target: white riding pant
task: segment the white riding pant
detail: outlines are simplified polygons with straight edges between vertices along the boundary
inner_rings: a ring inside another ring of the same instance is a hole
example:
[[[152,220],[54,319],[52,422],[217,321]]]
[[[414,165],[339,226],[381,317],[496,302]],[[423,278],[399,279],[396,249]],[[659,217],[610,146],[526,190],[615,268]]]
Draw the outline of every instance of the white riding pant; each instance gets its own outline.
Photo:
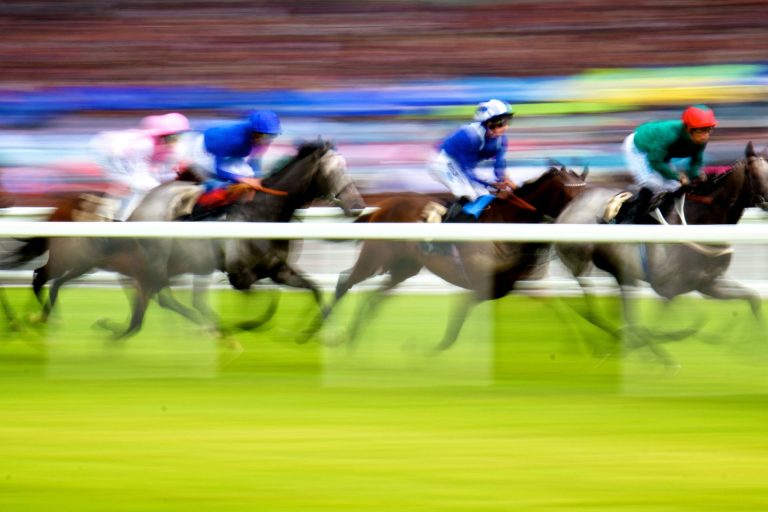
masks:
[[[664,191],[676,191],[681,185],[678,180],[672,180],[665,178],[651,167],[646,154],[640,151],[634,143],[634,133],[626,137],[622,145],[622,150],[626,165],[631,174],[634,181],[638,186],[647,188],[656,193]]]
[[[467,197],[472,201],[483,195],[491,194],[485,186],[469,179],[460,171],[460,165],[443,151],[441,151],[433,156],[428,166],[428,171],[433,178],[447,187],[455,197]],[[495,181],[492,177],[489,181]]]

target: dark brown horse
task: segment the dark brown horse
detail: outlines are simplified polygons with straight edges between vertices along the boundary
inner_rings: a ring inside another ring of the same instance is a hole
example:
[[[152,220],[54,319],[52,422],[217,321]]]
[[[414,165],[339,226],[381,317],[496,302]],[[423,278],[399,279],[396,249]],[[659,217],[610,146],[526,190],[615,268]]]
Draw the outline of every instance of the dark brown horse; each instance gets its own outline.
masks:
[[[501,298],[510,292],[519,280],[536,277],[548,262],[549,244],[485,242],[456,244],[454,250],[437,252],[429,249],[424,243],[369,240],[363,243],[357,260],[353,267],[341,274],[337,284],[335,298],[337,302],[355,285],[375,275],[387,274],[387,281],[364,301],[356,314],[349,331],[350,345],[354,344],[363,319],[375,311],[385,293],[426,268],[449,283],[466,289],[471,292],[452,315],[441,342],[436,347],[437,351],[445,350],[454,343],[467,316],[473,307],[482,301]],[[539,223],[556,218],[566,205],[584,189],[587,170],[581,175],[564,168],[552,167],[537,179],[523,185],[507,198],[496,197],[481,215],[478,222],[487,223]],[[426,195],[412,194],[389,198],[381,203],[377,211],[363,216],[356,222],[425,222],[443,209],[437,199]]]
[[[666,365],[674,367],[678,366],[655,340],[677,341],[694,333],[696,329],[687,329],[674,333],[652,332],[637,325],[630,305],[629,292],[641,282],[646,281],[657,294],[667,302],[682,294],[697,291],[706,296],[721,299],[741,299],[748,302],[762,332],[763,322],[761,310],[762,300],[756,292],[724,276],[729,266],[733,252],[730,247],[695,244],[639,244],[569,243],[555,244],[559,258],[578,281],[583,290],[587,309],[581,316],[624,343],[627,348],[647,347]],[[689,224],[735,224],[740,220],[746,207],[768,208],[768,160],[749,143],[745,151],[745,158],[736,162],[727,172],[696,185],[687,192],[683,209],[685,222]],[[624,318],[622,328],[610,324],[596,313],[587,275],[593,266],[603,270],[615,278],[621,293]],[[556,222],[568,224],[595,224],[602,215],[607,205],[621,190],[591,186],[562,212]],[[664,221],[670,224],[684,224],[679,205],[667,200],[660,208]]]

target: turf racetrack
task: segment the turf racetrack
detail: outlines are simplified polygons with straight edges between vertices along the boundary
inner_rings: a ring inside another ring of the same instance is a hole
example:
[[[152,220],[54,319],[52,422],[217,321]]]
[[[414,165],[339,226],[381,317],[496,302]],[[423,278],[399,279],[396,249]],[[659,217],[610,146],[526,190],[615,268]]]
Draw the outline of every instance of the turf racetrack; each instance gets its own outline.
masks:
[[[684,300],[677,306],[684,318],[708,318],[699,334],[668,347],[682,369],[667,372],[644,349],[606,357],[594,356],[584,337],[600,344],[596,352],[605,355],[612,341],[576,319],[561,300],[511,297],[477,308],[454,350],[433,359],[413,350],[438,339],[451,297],[399,296],[384,304],[376,320],[369,322],[357,352],[293,342],[294,325],[309,320],[310,304],[304,295],[283,293],[278,315],[264,331],[238,334],[221,345],[194,326],[152,306],[143,332],[121,344],[110,344],[90,323],[103,316],[125,317],[125,297],[114,289],[63,289],[59,309],[49,326],[12,333],[4,327],[0,353],[0,510],[5,511],[414,511],[708,511],[765,510],[768,505],[768,409],[766,405],[768,349],[763,337],[759,341],[745,305]],[[218,291],[211,303],[229,321],[244,319],[264,306],[263,297]],[[321,336],[325,342],[337,342],[355,299],[353,295]],[[26,290],[5,290],[20,311],[33,306]],[[653,319],[653,304],[642,303],[645,317]],[[616,306],[606,299],[606,312]]]

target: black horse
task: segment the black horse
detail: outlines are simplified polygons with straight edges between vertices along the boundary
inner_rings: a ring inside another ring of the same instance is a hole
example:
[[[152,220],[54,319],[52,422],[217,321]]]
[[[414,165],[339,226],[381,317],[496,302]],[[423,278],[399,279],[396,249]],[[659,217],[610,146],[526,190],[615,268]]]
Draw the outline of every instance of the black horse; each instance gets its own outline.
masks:
[[[43,301],[42,320],[47,319],[55,304],[59,289],[66,283],[96,268],[115,271],[130,278],[136,290],[130,323],[126,328],[102,320],[99,324],[110,329],[118,339],[134,334],[140,330],[149,300],[156,296],[160,305],[175,311],[197,322],[205,323],[218,330],[220,323],[205,301],[206,280],[195,280],[193,310],[179,303],[170,292],[170,278],[187,273],[206,277],[218,269],[226,273],[232,286],[240,290],[246,290],[259,279],[268,278],[278,284],[310,290],[321,308],[321,294],[318,287],[289,263],[290,243],[285,240],[209,240],[139,239],[53,238],[48,241],[49,258],[47,264],[35,270],[33,282],[34,293],[42,300],[42,290],[47,281],[52,281],[47,300]],[[345,159],[328,143],[319,142],[301,145],[296,156],[263,180],[265,192],[253,194],[251,198],[233,204],[221,212],[221,221],[286,222],[291,220],[296,210],[319,198],[327,198],[334,201],[350,216],[358,215],[364,207],[364,202],[347,172]],[[132,222],[174,220],[182,208],[178,205],[191,202],[202,193],[202,185],[181,181],[165,183],[149,192],[128,220]],[[245,329],[269,319],[265,317],[256,322],[243,324]]]
[[[674,341],[694,333],[695,329],[686,329],[678,333],[655,333],[637,326],[630,306],[629,293],[640,282],[647,282],[658,295],[668,301],[682,294],[697,291],[707,296],[722,299],[742,299],[748,301],[755,317],[762,327],[761,299],[756,292],[724,276],[731,262],[732,250],[728,245],[670,244],[559,243],[554,246],[559,257],[581,286],[585,297],[586,311],[583,315],[587,320],[625,342],[631,348],[648,347],[667,365],[676,366],[673,360],[654,340],[660,338]],[[735,162],[727,172],[694,185],[681,197],[685,201],[665,201],[659,210],[661,222],[672,224],[735,224],[740,220],[746,207],[768,208],[768,161],[749,143],[746,148],[746,158]],[[611,325],[596,313],[587,275],[593,266],[605,271],[615,278],[621,293],[624,317],[624,328]],[[566,224],[593,224],[598,223],[609,202],[622,190],[592,186],[565,208],[556,222]]]

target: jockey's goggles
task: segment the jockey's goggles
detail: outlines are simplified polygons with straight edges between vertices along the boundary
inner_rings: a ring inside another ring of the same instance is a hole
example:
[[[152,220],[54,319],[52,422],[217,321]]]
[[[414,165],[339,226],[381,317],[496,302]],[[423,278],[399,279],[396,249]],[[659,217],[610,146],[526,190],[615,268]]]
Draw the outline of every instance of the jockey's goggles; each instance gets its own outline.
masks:
[[[503,126],[507,126],[509,123],[509,118],[503,118],[497,121],[489,122],[486,125],[488,129],[496,129]]]
[[[277,135],[264,133],[257,132],[253,132],[253,139],[259,141],[264,141],[276,139]]]
[[[178,141],[180,137],[180,133],[174,133],[170,134],[162,135],[158,137],[159,141],[163,144],[170,144],[174,143]]]

